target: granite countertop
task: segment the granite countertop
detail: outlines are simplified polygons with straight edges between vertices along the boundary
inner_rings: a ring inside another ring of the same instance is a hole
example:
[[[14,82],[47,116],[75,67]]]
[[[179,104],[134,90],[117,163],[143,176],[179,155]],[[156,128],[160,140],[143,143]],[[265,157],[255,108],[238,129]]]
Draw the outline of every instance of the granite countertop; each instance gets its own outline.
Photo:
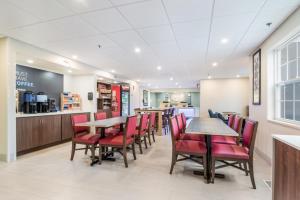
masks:
[[[299,150],[300,150],[300,135],[273,135],[273,138],[282,142]]]
[[[60,111],[56,112],[42,113],[29,114],[21,113],[16,113],[16,116],[17,118],[22,117],[33,117],[42,116],[57,115],[69,114],[78,113],[85,113],[90,111],[74,110],[72,111]]]

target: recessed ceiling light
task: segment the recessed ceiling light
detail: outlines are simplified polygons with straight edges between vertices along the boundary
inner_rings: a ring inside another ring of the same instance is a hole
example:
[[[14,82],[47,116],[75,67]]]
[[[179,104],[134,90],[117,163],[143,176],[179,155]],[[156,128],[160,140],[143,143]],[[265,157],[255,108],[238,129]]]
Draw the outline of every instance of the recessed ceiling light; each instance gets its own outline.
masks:
[[[209,75],[208,74],[208,79],[211,79],[213,77]]]
[[[157,66],[157,70],[161,70],[163,68],[161,66]]]
[[[149,83],[146,85],[149,87],[152,85]]]
[[[170,77],[170,81],[173,81],[175,79],[172,77]]]
[[[213,62],[212,65],[214,67],[218,66],[218,63],[217,62]]]
[[[72,57],[73,59],[77,59],[78,58],[77,55],[73,55]]]
[[[34,63],[34,61],[30,59],[29,60],[28,58],[27,63],[32,64]]]
[[[179,87],[180,88],[182,88],[181,84]]]
[[[103,78],[101,77],[97,78],[100,80],[103,80]]]
[[[235,76],[238,78],[240,78],[240,75],[238,74]]]
[[[141,51],[142,50],[138,47],[137,47],[134,49],[135,53],[140,53]]]
[[[111,73],[115,73],[115,70],[111,70]]]
[[[223,44],[229,43],[227,42],[229,41],[228,38],[222,38],[221,41],[222,45]]]
[[[140,79],[135,80],[138,82],[140,82]]]
[[[175,85],[178,85],[180,83],[176,82]]]
[[[68,70],[69,73],[72,73],[72,70]]]

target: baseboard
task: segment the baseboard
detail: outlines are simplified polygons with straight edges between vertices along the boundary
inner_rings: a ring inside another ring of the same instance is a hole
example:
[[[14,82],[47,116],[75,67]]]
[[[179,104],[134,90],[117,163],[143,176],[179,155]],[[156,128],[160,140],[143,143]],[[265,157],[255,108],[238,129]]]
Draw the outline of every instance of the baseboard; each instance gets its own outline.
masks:
[[[258,155],[264,160],[268,163],[267,164],[271,166],[272,165],[272,161],[270,157],[266,154],[260,150],[256,148],[255,147],[255,151],[257,154]]]

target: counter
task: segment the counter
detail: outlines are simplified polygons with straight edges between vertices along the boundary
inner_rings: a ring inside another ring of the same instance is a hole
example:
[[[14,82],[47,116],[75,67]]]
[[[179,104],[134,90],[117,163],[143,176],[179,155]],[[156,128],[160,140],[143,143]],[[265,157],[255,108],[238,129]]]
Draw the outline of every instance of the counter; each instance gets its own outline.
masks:
[[[42,113],[29,114],[21,113],[16,113],[16,117],[18,118],[23,117],[36,117],[43,116],[58,115],[73,114],[85,113],[88,111],[74,110],[72,111],[60,111],[56,112]]]
[[[293,200],[300,199],[300,189],[299,191],[300,180],[300,135],[273,135],[273,140],[272,173],[272,200]]]

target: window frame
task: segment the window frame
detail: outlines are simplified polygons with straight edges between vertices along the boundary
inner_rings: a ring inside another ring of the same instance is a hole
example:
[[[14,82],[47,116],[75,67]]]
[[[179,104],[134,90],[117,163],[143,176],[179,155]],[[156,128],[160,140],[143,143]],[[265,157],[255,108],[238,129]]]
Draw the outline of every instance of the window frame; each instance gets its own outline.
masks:
[[[299,83],[300,85],[300,32],[299,32],[292,37],[291,37],[276,48],[275,48],[273,52],[273,56],[274,60],[273,60],[275,68],[274,73],[274,107],[275,105],[274,112],[274,119],[282,122],[295,125],[300,126],[300,119],[296,121],[296,102],[300,102],[300,99],[296,100],[296,84]],[[286,116],[285,110],[287,99],[286,101],[286,96],[285,92],[286,86],[292,84],[293,84],[293,100],[288,100],[289,101],[293,102],[293,119],[287,119]],[[286,55],[286,77],[284,82],[281,79],[282,66],[281,61],[281,50],[285,48],[287,52]],[[288,50],[289,46],[294,40],[296,43],[296,59],[289,61],[288,55],[289,57]],[[289,80],[289,63],[295,62],[296,60],[296,78]],[[281,88],[283,85],[283,100],[281,98]],[[283,109],[283,117],[281,115],[281,109]],[[282,101],[283,103],[283,108],[281,107]]]

